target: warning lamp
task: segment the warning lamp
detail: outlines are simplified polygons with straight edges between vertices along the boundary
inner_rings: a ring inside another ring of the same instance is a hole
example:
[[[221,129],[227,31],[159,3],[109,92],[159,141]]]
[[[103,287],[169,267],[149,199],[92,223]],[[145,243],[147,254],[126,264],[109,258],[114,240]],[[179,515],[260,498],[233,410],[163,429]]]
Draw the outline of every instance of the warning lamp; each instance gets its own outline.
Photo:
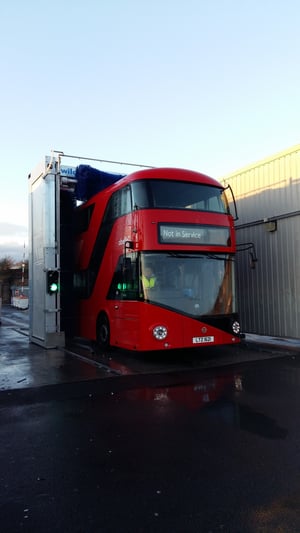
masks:
[[[55,270],[50,270],[48,271],[47,272],[47,290],[48,294],[54,294],[58,292],[59,286],[59,272]]]

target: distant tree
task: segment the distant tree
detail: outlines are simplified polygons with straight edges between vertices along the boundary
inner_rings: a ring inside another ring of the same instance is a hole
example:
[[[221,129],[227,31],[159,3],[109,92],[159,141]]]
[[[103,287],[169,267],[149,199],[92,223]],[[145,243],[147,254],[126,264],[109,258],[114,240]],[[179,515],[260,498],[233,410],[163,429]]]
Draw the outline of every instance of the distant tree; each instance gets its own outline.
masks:
[[[13,259],[11,257],[7,256],[1,259],[0,260],[0,271],[7,271],[11,269],[14,265],[15,263]]]

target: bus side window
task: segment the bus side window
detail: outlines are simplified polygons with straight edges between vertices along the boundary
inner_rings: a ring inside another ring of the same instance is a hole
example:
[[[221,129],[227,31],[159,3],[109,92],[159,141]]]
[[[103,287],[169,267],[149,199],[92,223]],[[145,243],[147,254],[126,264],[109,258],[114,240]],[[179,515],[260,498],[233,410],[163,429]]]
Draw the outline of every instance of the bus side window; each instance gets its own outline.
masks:
[[[120,191],[121,195],[120,216],[130,213],[132,210],[131,192],[129,186],[128,186],[126,187],[125,187]]]
[[[73,282],[74,291],[78,298],[87,298],[89,295],[89,279],[88,272],[87,270],[83,270],[74,273]]]
[[[107,297],[108,299],[127,300],[134,300],[138,299],[138,286],[136,270],[136,261],[131,261],[131,258],[120,256],[116,269],[114,273]]]
[[[137,181],[132,183],[131,185],[132,189],[133,203],[135,209],[137,208],[141,209],[142,208],[146,208],[151,207],[153,203],[151,200],[151,195],[149,192],[149,185],[146,181],[142,180],[141,181]]]
[[[130,188],[129,186],[124,187],[124,188],[113,193],[108,203],[105,213],[104,218],[104,222],[110,222],[120,217],[121,216],[131,212],[132,208]]]
[[[95,204],[93,204],[87,207],[79,208],[75,211],[75,230],[77,234],[84,232],[88,230]]]

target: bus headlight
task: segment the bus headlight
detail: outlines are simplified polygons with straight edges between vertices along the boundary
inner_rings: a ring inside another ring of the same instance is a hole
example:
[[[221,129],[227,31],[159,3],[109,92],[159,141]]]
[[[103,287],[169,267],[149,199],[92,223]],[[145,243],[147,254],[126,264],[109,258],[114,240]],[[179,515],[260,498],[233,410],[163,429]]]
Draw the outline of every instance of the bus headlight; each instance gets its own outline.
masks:
[[[168,332],[166,327],[161,325],[157,325],[159,326],[154,327],[152,331],[154,337],[158,340],[164,340],[167,336]]]
[[[234,334],[238,335],[240,332],[240,325],[238,321],[234,321],[232,324],[232,330]]]

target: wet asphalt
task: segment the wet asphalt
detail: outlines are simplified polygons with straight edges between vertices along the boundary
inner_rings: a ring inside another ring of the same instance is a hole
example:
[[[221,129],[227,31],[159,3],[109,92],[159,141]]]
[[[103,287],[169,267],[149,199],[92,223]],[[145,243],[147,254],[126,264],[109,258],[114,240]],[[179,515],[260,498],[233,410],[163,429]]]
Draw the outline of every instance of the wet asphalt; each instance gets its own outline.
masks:
[[[300,531],[300,431],[299,427],[300,353],[297,347],[291,350],[245,342],[240,348],[227,348],[196,353],[134,355],[117,352],[97,355],[89,345],[69,345],[67,350],[45,350],[28,342],[28,313],[3,307],[0,334],[0,505],[1,529],[4,533],[31,532],[95,533],[102,532],[158,532],[295,533]]]

